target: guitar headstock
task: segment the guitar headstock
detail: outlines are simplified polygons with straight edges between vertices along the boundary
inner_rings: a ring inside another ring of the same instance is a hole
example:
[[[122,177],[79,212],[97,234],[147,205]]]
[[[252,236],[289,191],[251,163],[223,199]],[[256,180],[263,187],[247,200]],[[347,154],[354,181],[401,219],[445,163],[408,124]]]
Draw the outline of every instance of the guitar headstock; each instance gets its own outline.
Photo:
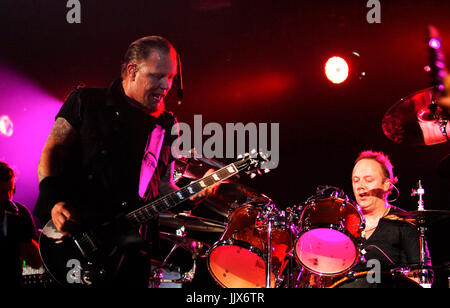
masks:
[[[270,163],[269,157],[270,157],[267,153],[261,152],[257,152],[256,150],[252,150],[250,153],[242,154],[238,156],[238,161],[234,163],[235,167],[240,171],[242,171],[248,174],[253,178],[257,175],[262,175],[262,172],[267,173],[271,170],[266,166],[269,161]]]

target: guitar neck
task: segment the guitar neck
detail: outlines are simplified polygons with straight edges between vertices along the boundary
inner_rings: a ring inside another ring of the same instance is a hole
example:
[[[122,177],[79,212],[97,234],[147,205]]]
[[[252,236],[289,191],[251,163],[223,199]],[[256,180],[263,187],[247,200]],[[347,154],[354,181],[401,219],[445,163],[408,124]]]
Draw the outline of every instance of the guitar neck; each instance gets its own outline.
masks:
[[[227,179],[240,172],[236,165],[233,163],[227,166],[226,166],[207,176],[195,181],[188,185],[178,190],[160,198],[134,211],[127,214],[126,216],[133,225],[138,226],[151,220],[159,214],[187,200],[193,196],[207,188]]]

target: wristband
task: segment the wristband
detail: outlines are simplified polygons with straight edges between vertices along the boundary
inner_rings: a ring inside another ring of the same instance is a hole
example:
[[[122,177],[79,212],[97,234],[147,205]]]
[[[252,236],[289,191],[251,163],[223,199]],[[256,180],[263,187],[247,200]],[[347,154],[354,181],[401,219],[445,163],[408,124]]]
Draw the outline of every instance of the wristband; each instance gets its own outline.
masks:
[[[52,207],[58,202],[66,200],[65,192],[61,178],[56,176],[48,176],[42,180],[39,184],[40,198],[41,198]]]

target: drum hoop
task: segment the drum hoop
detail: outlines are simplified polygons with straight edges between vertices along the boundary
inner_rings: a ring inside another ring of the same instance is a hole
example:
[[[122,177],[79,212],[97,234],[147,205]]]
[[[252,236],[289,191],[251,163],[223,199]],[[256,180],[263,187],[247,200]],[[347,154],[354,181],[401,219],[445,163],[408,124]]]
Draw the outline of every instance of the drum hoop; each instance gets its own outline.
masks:
[[[253,253],[264,261],[264,255],[260,249],[246,242],[230,238],[226,240],[221,240],[217,242],[208,250],[207,254],[207,258],[206,262],[208,270],[211,275],[214,279],[220,286],[224,288],[229,288],[221,282],[213,271],[212,271],[210,263],[210,254],[212,253],[214,249],[223,246],[237,246],[245,249],[248,250]]]
[[[207,253],[208,265],[209,263],[209,258],[214,249],[219,247],[222,246],[238,246],[245,249],[250,251],[251,252],[256,254],[256,255],[264,260],[264,253],[258,248],[246,242],[240,240],[232,239],[234,238],[229,238],[229,239],[217,241],[208,251]]]
[[[358,215],[360,222],[360,229],[363,230],[365,225],[365,220],[364,215],[363,215],[359,205],[351,200],[349,199],[344,199],[332,196],[326,196],[328,197],[318,198],[318,200],[333,199],[337,200],[341,200],[347,204],[345,205],[349,204],[354,208]],[[313,201],[315,201],[313,198],[301,211],[300,218],[299,216],[298,222],[300,222],[300,230],[304,227],[302,223],[303,219],[303,215],[304,216],[306,211],[309,207],[314,206]]]
[[[293,248],[295,257],[297,261],[304,267],[315,274],[323,276],[335,276],[340,275],[347,272],[356,265],[357,262],[360,255],[360,250],[358,242],[352,234],[346,229],[342,230],[341,227],[334,224],[316,224],[307,230],[301,231],[298,235],[294,242]],[[351,266],[344,270],[336,273],[327,273],[319,272],[307,266],[302,262],[298,256],[297,249],[297,244],[302,235],[306,234],[306,233],[315,229],[328,229],[340,232],[347,236],[351,240],[354,245],[356,252],[355,258]]]
[[[353,276],[354,277],[344,277],[340,279],[328,287],[329,288],[334,288],[339,285],[346,281],[350,280],[354,280],[360,276],[366,275],[370,273],[374,273],[374,271],[364,271],[360,272],[356,272]]]

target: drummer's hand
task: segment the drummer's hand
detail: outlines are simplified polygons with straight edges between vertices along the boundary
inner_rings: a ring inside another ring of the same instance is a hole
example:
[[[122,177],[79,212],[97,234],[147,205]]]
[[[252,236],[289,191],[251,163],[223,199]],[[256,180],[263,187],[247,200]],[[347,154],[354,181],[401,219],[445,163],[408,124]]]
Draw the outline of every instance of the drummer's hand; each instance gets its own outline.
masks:
[[[199,193],[191,197],[190,200],[191,201],[196,203],[202,201],[202,200],[211,196],[215,194],[216,191],[220,184],[221,183],[218,183],[214,185],[206,188]],[[205,177],[215,172],[215,170],[213,169],[209,169],[204,175],[203,177]]]

